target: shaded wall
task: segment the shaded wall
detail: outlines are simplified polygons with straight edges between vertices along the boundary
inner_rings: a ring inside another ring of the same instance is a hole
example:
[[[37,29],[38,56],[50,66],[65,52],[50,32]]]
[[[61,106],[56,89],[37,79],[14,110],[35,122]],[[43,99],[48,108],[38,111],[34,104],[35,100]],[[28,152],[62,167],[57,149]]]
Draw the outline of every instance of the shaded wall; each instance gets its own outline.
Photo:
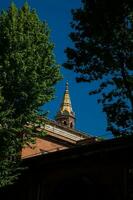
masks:
[[[24,165],[29,167],[22,175],[17,183],[11,187],[3,188],[0,193],[0,199],[27,200],[63,200],[70,199],[68,200],[79,199],[87,199],[92,200],[96,199],[117,200],[132,200],[132,190],[133,180],[131,175],[132,173],[133,159],[132,155],[133,145],[133,141],[117,140],[111,140],[113,141],[102,142],[98,144],[87,145],[75,148],[40,156],[30,159],[24,160]]]

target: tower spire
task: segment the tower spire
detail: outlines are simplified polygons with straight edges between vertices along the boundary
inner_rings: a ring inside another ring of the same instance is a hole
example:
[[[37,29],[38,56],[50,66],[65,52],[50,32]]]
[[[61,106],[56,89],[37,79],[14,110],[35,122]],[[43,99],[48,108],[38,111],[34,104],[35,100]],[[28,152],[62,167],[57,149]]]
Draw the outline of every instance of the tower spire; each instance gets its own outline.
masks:
[[[60,108],[60,112],[64,113],[63,112],[65,111],[69,113],[70,114],[73,112],[72,109],[71,101],[69,93],[69,85],[67,80],[66,84],[66,88],[64,94],[63,100]]]
[[[63,100],[61,104],[60,109],[56,117],[56,121],[60,124],[71,128],[74,128],[75,120],[75,115],[72,108],[71,101],[69,93],[69,85],[67,80],[66,85],[65,91],[64,93]]]

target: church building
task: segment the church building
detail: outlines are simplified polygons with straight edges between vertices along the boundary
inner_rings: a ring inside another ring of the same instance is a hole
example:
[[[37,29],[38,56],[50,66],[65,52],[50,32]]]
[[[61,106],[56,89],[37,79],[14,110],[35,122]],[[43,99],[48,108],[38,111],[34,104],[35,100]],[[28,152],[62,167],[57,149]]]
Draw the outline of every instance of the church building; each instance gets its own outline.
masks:
[[[50,120],[47,120],[44,126],[38,127],[38,132],[44,130],[47,134],[43,137],[36,137],[36,143],[24,148],[22,151],[22,166],[26,170],[23,170],[18,180],[12,185],[0,189],[0,199],[3,200],[45,200],[62,200],[89,199],[93,200],[98,199],[107,200],[133,200],[133,158],[132,154],[133,150],[133,135],[105,140],[99,140],[99,138],[93,137],[75,129],[75,114],[72,108],[69,92],[68,84],[67,82],[62,103],[54,121]]]
[[[46,120],[45,125],[38,128],[37,130],[46,132],[46,135],[43,137],[36,137],[35,142],[35,144],[30,144],[24,148],[23,147],[22,154],[22,158],[24,159],[30,157],[57,151],[70,148],[74,146],[82,144],[88,142],[86,143],[91,143],[96,141],[98,139],[95,137],[93,137],[89,135],[75,129],[75,121],[76,119],[74,111],[73,111],[70,97],[69,90],[68,82],[67,82],[62,102],[59,111],[56,116],[55,120]]]

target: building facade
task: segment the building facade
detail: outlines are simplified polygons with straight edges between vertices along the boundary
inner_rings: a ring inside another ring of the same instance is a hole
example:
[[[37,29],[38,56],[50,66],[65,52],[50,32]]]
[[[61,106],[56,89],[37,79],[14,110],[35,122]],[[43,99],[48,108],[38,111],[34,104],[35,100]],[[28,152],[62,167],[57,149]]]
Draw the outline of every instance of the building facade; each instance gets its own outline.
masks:
[[[84,144],[60,151],[58,151],[29,158],[23,160],[23,166],[27,168],[22,172],[22,173],[17,182],[14,185],[0,189],[0,200],[11,200],[9,199],[17,200],[73,200],[77,199],[84,200],[94,200],[98,199],[107,200],[133,200],[133,158],[132,154],[133,150],[133,136],[123,138],[117,138],[109,140],[102,141],[90,144],[84,143]]]

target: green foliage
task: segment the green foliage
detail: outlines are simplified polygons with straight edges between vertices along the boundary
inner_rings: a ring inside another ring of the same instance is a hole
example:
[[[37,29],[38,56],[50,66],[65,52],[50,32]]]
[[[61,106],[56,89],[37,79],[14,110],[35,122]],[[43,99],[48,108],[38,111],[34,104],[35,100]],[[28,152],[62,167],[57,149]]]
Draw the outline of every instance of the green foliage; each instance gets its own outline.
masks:
[[[60,78],[59,66],[56,64],[53,52],[54,45],[50,40],[50,32],[46,22],[41,22],[35,11],[30,9],[26,2],[21,9],[17,9],[15,5],[12,3],[8,11],[2,11],[0,18],[0,186],[10,183],[16,178],[17,167],[20,160],[19,154],[23,145],[32,137],[32,131],[27,125],[26,127],[27,122],[34,123],[36,120],[38,107],[44,104],[52,99],[54,95],[54,86]]]
[[[115,136],[120,135],[125,135],[133,133],[133,8],[133,2],[129,0],[119,0],[115,2],[103,0],[91,1],[84,0],[82,3],[82,8],[77,9],[72,11],[73,19],[71,25],[75,32],[70,33],[70,37],[73,42],[74,46],[65,50],[68,58],[67,62],[63,65],[67,68],[70,69],[79,74],[77,81],[82,81],[92,83],[97,81],[98,88],[96,88],[92,91],[90,91],[90,94],[100,94],[100,98],[98,100],[99,103],[102,103],[103,107],[103,111],[107,114],[107,119],[108,125],[107,130],[112,132]]]
[[[20,160],[20,155],[21,139],[17,136],[16,135],[17,133],[12,130],[2,129],[0,131],[0,187],[2,187],[6,185],[11,184],[16,180],[20,172],[19,168]]]

